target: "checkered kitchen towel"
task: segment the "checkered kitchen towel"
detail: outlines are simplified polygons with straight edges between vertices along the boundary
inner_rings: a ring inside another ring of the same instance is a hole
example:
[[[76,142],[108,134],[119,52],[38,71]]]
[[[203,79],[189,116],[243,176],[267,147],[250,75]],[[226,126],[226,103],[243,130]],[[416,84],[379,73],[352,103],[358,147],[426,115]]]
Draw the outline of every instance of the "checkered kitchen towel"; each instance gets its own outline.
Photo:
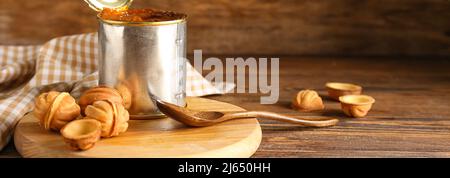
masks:
[[[97,33],[91,33],[85,34],[56,38],[43,45],[37,46],[0,46],[0,150],[7,144],[13,133],[14,127],[20,118],[32,110],[34,106],[33,101],[36,96],[43,92],[53,90],[70,92],[75,97],[79,97],[83,90],[98,85],[97,60]],[[212,84],[206,80],[189,63],[187,66],[187,96],[201,96],[213,94],[221,94],[231,90],[235,85],[226,83]]]

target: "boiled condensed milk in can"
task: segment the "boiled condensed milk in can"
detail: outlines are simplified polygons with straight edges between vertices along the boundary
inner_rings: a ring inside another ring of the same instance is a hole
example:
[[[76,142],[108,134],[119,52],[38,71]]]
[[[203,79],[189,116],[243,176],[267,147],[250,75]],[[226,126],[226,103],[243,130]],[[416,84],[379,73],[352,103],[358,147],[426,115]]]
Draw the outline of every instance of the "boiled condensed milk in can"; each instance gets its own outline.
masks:
[[[149,92],[163,100],[181,106],[185,106],[186,88],[186,15],[179,13],[149,9],[127,9],[131,4],[131,0],[85,0],[94,9],[98,11],[99,30],[98,34],[99,44],[99,85],[104,85],[121,89],[128,89],[132,95],[132,102],[129,112],[132,119],[148,119],[162,117],[164,116],[157,108],[152,101]]]

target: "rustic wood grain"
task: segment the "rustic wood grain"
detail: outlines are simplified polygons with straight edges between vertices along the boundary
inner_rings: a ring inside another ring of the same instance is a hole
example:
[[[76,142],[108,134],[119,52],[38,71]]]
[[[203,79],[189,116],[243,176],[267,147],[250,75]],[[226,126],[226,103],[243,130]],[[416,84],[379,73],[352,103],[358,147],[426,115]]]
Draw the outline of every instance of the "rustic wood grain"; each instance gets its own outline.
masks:
[[[262,126],[263,138],[261,145],[254,157],[450,157],[450,69],[450,61],[444,58],[339,58],[331,57],[323,58],[289,57],[281,57],[280,68],[280,101],[273,105],[260,105],[260,94],[229,94],[221,96],[212,96],[207,98],[228,102],[242,107],[248,110],[260,110],[271,111],[296,116],[325,116],[341,118],[341,122],[338,126],[318,129],[304,128],[267,120],[259,120]],[[364,93],[373,96],[377,101],[368,116],[362,119],[349,119],[340,110],[340,104],[326,98],[324,84],[329,81],[337,81],[358,83],[364,87]],[[323,112],[305,113],[300,113],[289,108],[289,103],[296,92],[305,88],[315,89],[323,96],[326,108]],[[10,145],[6,150],[0,153],[0,157],[12,157],[18,155]]]
[[[184,12],[189,15],[188,53],[195,49],[203,49],[205,53],[214,54],[264,54],[307,55],[384,56],[388,55],[397,56],[405,55],[410,56],[450,56],[450,2],[446,0],[334,0],[243,0],[236,1],[224,0],[153,0],[149,1],[141,0],[136,0],[133,7],[151,7]],[[0,44],[38,44],[58,36],[96,31],[97,25],[94,12],[86,6],[82,0],[41,0],[37,1],[23,0],[0,0]]]
[[[255,157],[450,157],[450,95],[447,95],[450,91],[450,61],[443,59],[424,58],[418,59],[413,58],[401,59],[379,58],[308,58],[286,57],[281,59],[280,70],[280,103],[273,105],[259,105],[259,94],[252,95],[232,94],[224,96],[216,96],[211,98],[240,105],[249,110],[262,110],[300,116],[327,116],[341,118],[341,123],[335,127],[324,129],[307,129],[270,121],[261,121],[263,130],[263,141]],[[325,83],[330,81],[352,82],[364,86],[364,93],[373,96],[377,101],[368,116],[362,119],[349,119],[340,111],[340,104],[326,98]],[[289,103],[296,92],[305,88],[316,89],[325,99],[325,110],[321,112],[307,113],[300,113],[289,108]]]

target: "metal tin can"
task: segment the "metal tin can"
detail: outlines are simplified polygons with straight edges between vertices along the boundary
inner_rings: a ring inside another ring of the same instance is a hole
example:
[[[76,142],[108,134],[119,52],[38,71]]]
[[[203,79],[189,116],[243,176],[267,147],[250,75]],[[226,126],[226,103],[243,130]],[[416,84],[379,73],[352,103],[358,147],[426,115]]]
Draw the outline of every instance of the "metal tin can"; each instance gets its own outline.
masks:
[[[181,106],[185,106],[186,70],[186,17],[179,19],[169,21],[149,22],[128,22],[105,20],[98,16],[99,30],[98,36],[99,42],[99,84],[108,86],[115,87],[119,90],[130,90],[132,103],[128,110],[132,119],[145,119],[158,118],[164,116],[157,108],[150,97],[149,92],[168,102]]]

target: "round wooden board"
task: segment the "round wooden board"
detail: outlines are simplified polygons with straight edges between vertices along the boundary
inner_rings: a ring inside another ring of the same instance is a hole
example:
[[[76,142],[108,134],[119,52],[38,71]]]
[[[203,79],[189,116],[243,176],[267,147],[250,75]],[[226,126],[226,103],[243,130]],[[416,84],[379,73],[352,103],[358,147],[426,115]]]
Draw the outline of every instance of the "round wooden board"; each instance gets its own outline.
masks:
[[[249,157],[254,154],[259,146],[262,135],[260,126],[257,119],[245,119],[230,121],[214,126],[198,128],[187,127],[180,123],[168,118],[153,120],[133,120],[129,121],[129,128],[127,132],[117,137],[100,140],[93,149],[85,151],[71,151],[64,142],[62,136],[55,132],[44,131],[38,124],[37,119],[31,114],[27,114],[18,124],[15,129],[14,140],[16,148],[23,157],[94,157],[131,158],[136,157],[140,158],[191,157],[201,158],[208,157],[216,158],[227,157],[233,158],[238,157]],[[187,101],[189,109],[207,111],[243,111],[245,110],[232,104],[201,98],[188,98]]]

